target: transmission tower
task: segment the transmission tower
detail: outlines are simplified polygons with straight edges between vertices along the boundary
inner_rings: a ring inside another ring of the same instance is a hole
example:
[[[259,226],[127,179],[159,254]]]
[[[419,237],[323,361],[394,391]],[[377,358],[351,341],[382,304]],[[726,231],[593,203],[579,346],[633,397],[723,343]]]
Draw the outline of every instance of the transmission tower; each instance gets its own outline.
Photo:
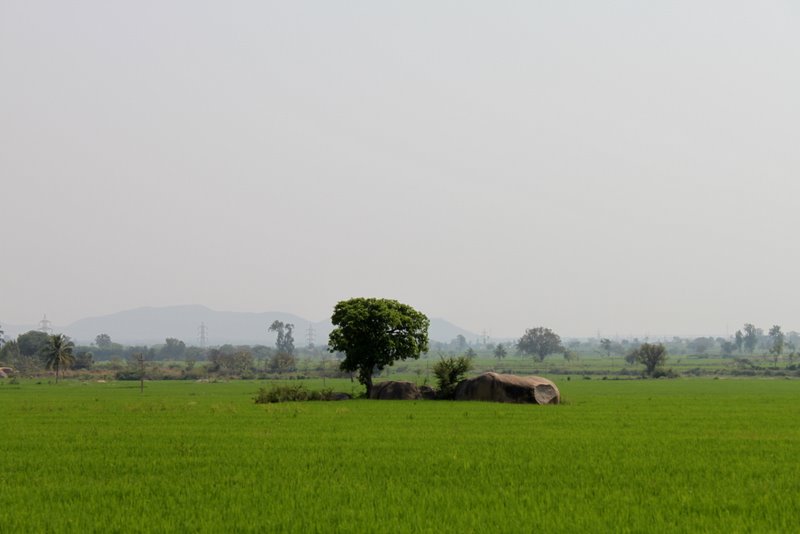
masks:
[[[313,325],[309,324],[307,331],[307,347],[310,349],[314,347],[314,330]]]
[[[49,334],[53,331],[51,326],[52,322],[47,319],[46,314],[44,314],[43,318],[39,323],[39,330],[44,333]]]
[[[208,329],[204,322],[201,323],[198,329],[198,337],[201,348],[206,348],[207,344],[207,335]]]

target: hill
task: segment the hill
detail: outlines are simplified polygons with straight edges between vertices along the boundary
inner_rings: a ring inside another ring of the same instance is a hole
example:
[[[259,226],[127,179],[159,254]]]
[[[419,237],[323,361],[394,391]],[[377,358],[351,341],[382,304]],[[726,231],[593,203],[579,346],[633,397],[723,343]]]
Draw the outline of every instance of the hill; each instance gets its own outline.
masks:
[[[102,316],[81,319],[57,330],[68,335],[80,344],[90,344],[100,332],[108,334],[114,342],[125,344],[145,344],[149,345],[161,343],[168,337],[179,338],[189,345],[199,344],[200,324],[206,325],[207,345],[236,344],[261,344],[272,345],[275,340],[275,334],[267,331],[268,326],[275,320],[295,324],[294,338],[296,346],[305,346],[311,333],[314,345],[324,345],[332,328],[330,320],[312,321],[286,312],[238,312],[218,311],[200,305],[161,307],[143,307]],[[429,332],[430,340],[448,342],[460,334],[472,342],[477,335],[440,318],[432,318]]]

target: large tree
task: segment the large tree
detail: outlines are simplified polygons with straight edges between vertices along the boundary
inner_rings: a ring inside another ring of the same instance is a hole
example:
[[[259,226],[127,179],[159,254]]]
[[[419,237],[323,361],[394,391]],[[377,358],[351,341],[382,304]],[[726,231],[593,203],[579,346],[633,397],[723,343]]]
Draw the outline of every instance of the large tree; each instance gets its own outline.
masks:
[[[565,350],[561,342],[561,338],[550,329],[543,327],[535,327],[537,328],[527,329],[525,333],[517,343],[517,349],[521,352],[528,355],[534,355],[539,361],[543,361],[547,355],[557,352],[564,352]]]
[[[69,340],[69,338],[62,334],[49,335],[49,344],[43,349],[42,356],[43,360],[47,369],[54,369],[56,372],[56,383],[58,383],[59,375],[59,370],[67,367],[74,362],[73,350],[74,346],[73,342]]]
[[[373,373],[393,364],[396,360],[418,359],[420,354],[428,350],[428,335],[429,319],[412,307],[394,300],[371,298],[354,298],[336,303],[332,317],[333,330],[329,336],[329,352],[343,352],[346,356],[339,366],[343,371],[358,372],[358,379],[366,388],[368,397],[371,393]]]

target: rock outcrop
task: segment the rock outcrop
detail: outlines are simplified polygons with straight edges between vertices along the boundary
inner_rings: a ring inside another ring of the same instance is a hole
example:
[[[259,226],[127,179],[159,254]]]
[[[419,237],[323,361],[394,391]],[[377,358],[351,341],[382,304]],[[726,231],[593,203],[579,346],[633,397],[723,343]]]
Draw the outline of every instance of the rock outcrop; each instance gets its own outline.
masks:
[[[403,381],[384,381],[373,385],[369,399],[388,400],[417,400],[422,398],[422,394],[419,388],[415,383]]]
[[[560,393],[553,381],[537,376],[519,376],[487,372],[476,377],[464,380],[459,383],[455,392],[455,400],[489,401],[513,403],[555,404],[560,403]]]

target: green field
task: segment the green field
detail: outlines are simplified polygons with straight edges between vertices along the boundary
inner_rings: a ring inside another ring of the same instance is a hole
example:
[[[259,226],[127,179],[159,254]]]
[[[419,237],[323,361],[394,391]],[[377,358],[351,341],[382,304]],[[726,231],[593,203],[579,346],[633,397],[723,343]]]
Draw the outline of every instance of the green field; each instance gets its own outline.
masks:
[[[315,402],[257,405],[251,400],[263,381],[234,381],[226,383],[150,382],[140,395],[137,383],[65,381],[58,385],[29,381],[0,385],[2,467],[0,474],[1,532],[237,531],[278,532],[535,532],[796,532],[800,508],[800,380],[571,380],[555,377],[566,402],[559,406],[506,405],[487,403],[372,401]],[[340,381],[336,389],[350,392],[350,381]]]

